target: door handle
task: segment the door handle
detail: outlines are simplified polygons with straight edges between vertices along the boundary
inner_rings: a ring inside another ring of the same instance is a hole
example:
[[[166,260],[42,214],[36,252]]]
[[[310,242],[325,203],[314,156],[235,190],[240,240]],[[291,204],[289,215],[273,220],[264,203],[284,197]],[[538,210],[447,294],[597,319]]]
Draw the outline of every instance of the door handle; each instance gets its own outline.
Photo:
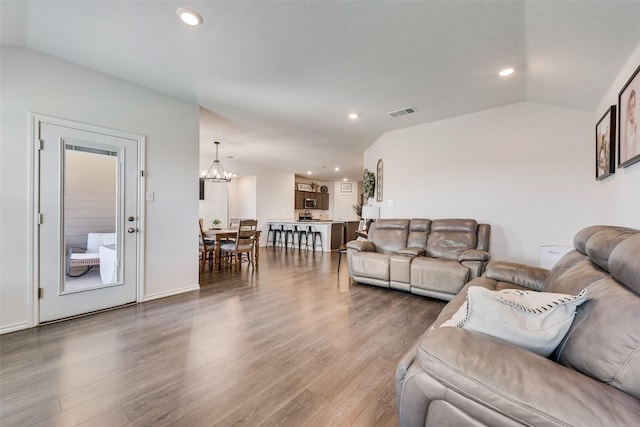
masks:
[[[137,232],[137,229],[136,229],[132,227],[128,228],[127,231],[129,233],[133,233]]]

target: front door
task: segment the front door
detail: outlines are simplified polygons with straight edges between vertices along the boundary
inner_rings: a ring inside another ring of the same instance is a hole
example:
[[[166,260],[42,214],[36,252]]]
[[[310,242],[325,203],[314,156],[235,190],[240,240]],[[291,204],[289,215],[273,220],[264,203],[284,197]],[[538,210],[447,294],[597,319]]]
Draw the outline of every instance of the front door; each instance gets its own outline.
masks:
[[[35,204],[39,224],[37,232],[37,281],[39,288],[39,322],[46,322],[135,302],[138,294],[139,248],[139,145],[143,139],[120,132],[60,120],[38,117],[35,122],[34,134],[39,141],[36,157],[36,179],[37,187]]]

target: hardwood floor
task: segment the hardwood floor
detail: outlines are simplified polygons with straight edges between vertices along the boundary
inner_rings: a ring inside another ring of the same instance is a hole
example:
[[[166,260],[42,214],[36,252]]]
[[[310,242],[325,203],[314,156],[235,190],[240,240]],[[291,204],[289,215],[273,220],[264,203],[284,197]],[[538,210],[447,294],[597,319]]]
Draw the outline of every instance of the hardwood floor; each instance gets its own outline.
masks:
[[[349,284],[345,257],[337,275],[337,253],[290,252],[270,247],[261,249],[260,267],[253,272],[244,265],[240,271],[203,272],[200,277],[202,290],[0,336],[0,426],[152,426],[226,426],[237,425],[258,426],[396,426],[394,376],[397,360],[434,319],[445,303],[418,296],[365,285]]]

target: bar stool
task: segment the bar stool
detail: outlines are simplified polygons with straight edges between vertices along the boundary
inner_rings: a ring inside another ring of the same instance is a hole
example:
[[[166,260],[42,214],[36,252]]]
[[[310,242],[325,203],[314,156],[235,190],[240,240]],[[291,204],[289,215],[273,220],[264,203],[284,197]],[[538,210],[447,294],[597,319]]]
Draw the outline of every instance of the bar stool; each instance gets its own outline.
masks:
[[[323,251],[322,238],[322,234],[321,232],[316,230],[315,226],[308,226],[307,237],[307,246],[306,244],[307,248],[309,245],[308,241],[310,236],[312,243],[313,252],[315,252],[316,248],[316,240],[319,236],[320,240],[320,246]]]
[[[278,228],[276,224],[269,223],[269,227],[267,237],[266,245],[268,246],[269,241],[272,241],[272,246],[275,247],[276,245],[276,241],[280,241],[281,239],[281,229]]]
[[[301,246],[302,236],[304,236],[306,243],[307,237],[307,230],[306,230],[301,226],[297,225],[293,225],[292,245],[295,249],[295,244],[296,238],[297,236],[298,249],[300,250]]]
[[[281,224],[281,238],[284,237],[284,246],[286,250],[288,247],[289,235],[291,235],[292,248],[293,246],[293,230],[289,226],[285,224]],[[282,245],[282,240],[279,241]]]

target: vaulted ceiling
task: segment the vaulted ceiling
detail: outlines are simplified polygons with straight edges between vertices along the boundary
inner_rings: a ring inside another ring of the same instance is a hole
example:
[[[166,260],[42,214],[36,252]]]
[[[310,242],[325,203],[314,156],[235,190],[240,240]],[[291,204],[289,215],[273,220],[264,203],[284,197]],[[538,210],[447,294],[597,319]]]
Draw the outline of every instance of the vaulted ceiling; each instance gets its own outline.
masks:
[[[214,153],[213,140],[221,141],[220,157],[227,169],[246,174],[257,164],[302,175],[311,170],[317,180],[360,179],[362,168],[362,152],[385,132],[527,100],[593,111],[628,57],[640,41],[640,1],[191,1],[1,1],[2,45],[27,47],[202,106],[201,156],[210,160]],[[198,10],[204,20],[202,25],[191,29],[178,21],[175,10],[182,5]],[[416,113],[394,118],[387,113],[412,106]],[[497,76],[498,69],[513,66],[517,71],[505,80]],[[351,111],[361,114],[357,121],[346,118]]]

